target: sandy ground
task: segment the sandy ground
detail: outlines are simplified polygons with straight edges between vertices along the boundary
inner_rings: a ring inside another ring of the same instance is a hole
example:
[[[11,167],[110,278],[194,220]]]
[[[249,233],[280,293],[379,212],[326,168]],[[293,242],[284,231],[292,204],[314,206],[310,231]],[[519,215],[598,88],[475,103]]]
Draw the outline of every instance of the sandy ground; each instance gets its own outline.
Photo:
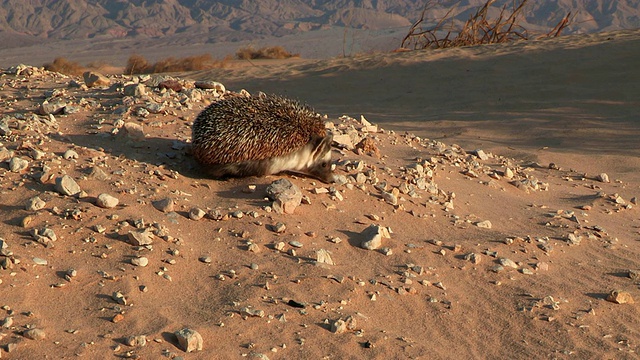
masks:
[[[204,178],[186,149],[193,119],[214,97],[212,92],[163,93],[147,80],[147,94],[124,97],[121,86],[88,89],[69,87],[71,79],[57,74],[3,75],[0,96],[4,122],[0,152],[0,236],[8,246],[0,256],[0,356],[7,359],[134,358],[391,359],[516,358],[633,359],[640,350],[640,316],[636,304],[607,301],[612,291],[638,299],[640,220],[638,209],[640,156],[637,85],[640,31],[560,38],[555,40],[439,51],[371,55],[358,58],[260,64],[212,72],[180,74],[185,79],[221,81],[231,91],[274,92],[306,101],[334,122],[334,133],[373,138],[381,158],[335,146],[336,174],[345,175],[350,183],[332,186],[310,179],[288,175],[220,181]],[[278,178],[290,179],[309,199],[291,214],[275,214],[265,196],[265,187]],[[187,326],[203,337],[203,350],[184,353],[173,333]],[[378,250],[363,250],[364,231],[372,223],[392,230]],[[66,115],[34,116],[45,99],[59,98],[79,111]],[[84,193],[67,196],[55,188],[56,179],[66,174],[75,180]],[[154,234],[151,245],[132,246],[129,233],[145,229]],[[114,208],[98,206],[97,197],[105,192],[120,200]],[[366,133],[359,115],[380,126],[379,132]],[[328,250],[335,265],[317,263],[319,250]],[[193,206],[210,213],[199,221],[188,218]],[[332,332],[332,324],[341,319],[352,325],[345,332]],[[158,210],[156,200],[173,199],[173,209]],[[32,328],[43,330],[44,339],[28,339]],[[144,115],[151,104],[164,104],[163,111]],[[38,236],[45,228],[55,232],[56,241]],[[142,125],[145,138],[123,129]],[[26,169],[17,168],[11,157],[26,160]],[[45,202],[39,206],[27,205],[35,195]],[[271,227],[281,221],[287,228],[279,234]],[[133,265],[141,256],[149,260],[146,266]],[[131,78],[113,77],[110,82],[127,82]]]

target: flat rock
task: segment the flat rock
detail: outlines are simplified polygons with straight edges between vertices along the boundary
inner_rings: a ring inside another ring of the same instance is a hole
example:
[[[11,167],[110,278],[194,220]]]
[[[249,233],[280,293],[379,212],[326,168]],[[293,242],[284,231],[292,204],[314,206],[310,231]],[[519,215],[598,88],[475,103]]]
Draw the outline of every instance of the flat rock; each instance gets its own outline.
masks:
[[[34,328],[34,329],[27,330],[23,332],[23,336],[26,338],[34,340],[41,340],[45,338],[46,336],[45,332],[41,329]]]
[[[146,229],[141,230],[129,231],[128,236],[129,243],[135,246],[140,246],[149,245],[153,243],[153,236],[154,236],[152,232]]]
[[[63,195],[67,195],[72,196],[77,194],[81,192],[80,187],[74,179],[67,175],[64,175],[55,179],[55,190]]]
[[[489,220],[486,220],[478,222],[476,224],[477,227],[487,229],[491,229],[492,227],[492,225],[490,221]]]
[[[188,328],[184,328],[179,330],[174,333],[178,341],[180,348],[187,353],[195,351],[199,351],[203,349],[203,339],[201,335],[195,330]]]

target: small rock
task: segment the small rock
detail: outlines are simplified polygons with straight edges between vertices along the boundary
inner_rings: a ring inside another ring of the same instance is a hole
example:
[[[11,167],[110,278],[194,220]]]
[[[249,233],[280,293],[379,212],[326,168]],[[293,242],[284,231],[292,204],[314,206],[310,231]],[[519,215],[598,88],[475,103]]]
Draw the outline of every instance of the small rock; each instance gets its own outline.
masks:
[[[131,264],[135,265],[136,266],[143,267],[147,266],[149,262],[148,258],[144,257],[135,257],[130,260]]]
[[[476,150],[472,152],[472,153],[478,157],[480,159],[484,161],[489,159],[489,158],[483,150],[479,149]]]
[[[201,89],[212,90],[216,90],[216,93],[222,95],[226,92],[225,86],[221,83],[214,81],[196,81],[194,84],[195,87]]]
[[[26,202],[25,209],[28,210],[35,211],[43,209],[46,205],[46,202],[41,199],[40,197],[36,196],[31,198]]]
[[[71,149],[68,150],[64,152],[66,153],[63,154],[63,158],[66,160],[78,159],[79,156],[77,152]]]
[[[481,221],[476,223],[476,226],[480,228],[491,229],[492,227],[492,225],[490,221],[488,220],[484,220],[486,221]]]
[[[11,172],[18,173],[22,172],[28,168],[29,164],[30,163],[26,160],[18,157],[12,157],[9,162],[9,168]]]
[[[266,190],[267,195],[273,202],[272,206],[275,211],[280,214],[284,213],[289,214],[293,214],[296,208],[301,204],[302,194],[299,188],[288,180],[283,178],[284,179],[279,179],[271,183]]]
[[[7,317],[0,321],[0,328],[7,328],[5,329],[11,328],[11,327],[13,324],[13,317]]]
[[[290,245],[296,248],[300,248],[304,246],[303,245],[302,243],[298,241],[293,240],[289,242],[289,246]]]
[[[64,176],[56,178],[55,183],[55,190],[63,195],[67,195],[72,196],[80,193],[81,191],[80,187],[74,179],[67,175],[62,175]]]
[[[596,176],[596,180],[605,183],[609,183],[610,181],[608,175],[606,173],[602,173]]]
[[[147,341],[145,335],[139,335],[137,336],[130,336],[126,338],[125,337],[124,343],[129,346],[134,347],[140,347],[145,346]]]
[[[127,96],[131,96],[138,97],[146,95],[146,88],[144,84],[138,84],[130,84],[125,86],[124,89],[124,95]]]
[[[105,87],[110,85],[110,80],[105,76],[97,72],[93,71],[88,71],[84,73],[83,72],[83,76],[85,83],[89,88],[94,87]]]
[[[258,317],[262,318],[266,315],[265,314],[264,310],[248,308],[249,307],[245,307],[241,309],[240,308],[240,313],[247,316],[254,317]]]
[[[119,202],[120,201],[116,198],[106,193],[99,194],[96,200],[96,205],[102,208],[113,208],[117,206]]]
[[[204,263],[211,263],[212,261],[211,257],[209,256],[202,256],[199,258],[199,262],[200,261]]]
[[[29,339],[36,340],[40,340],[45,339],[46,335],[44,331],[40,329],[34,328],[35,329],[30,329],[23,332],[23,336]]]
[[[610,292],[606,298],[606,300],[614,303],[621,304],[628,303],[633,305],[634,301],[630,293],[620,290],[614,290]]]
[[[631,279],[635,281],[638,280],[640,280],[640,270],[629,270],[627,276]]]
[[[131,122],[126,122],[123,127],[124,131],[124,135],[126,135],[129,139],[136,140],[143,140],[145,137],[143,126],[139,124]]]
[[[93,166],[89,172],[88,175],[89,177],[97,180],[104,181],[110,180],[110,178],[103,170],[96,166]]]
[[[197,221],[203,218],[206,214],[207,213],[203,210],[197,207],[192,207],[189,212],[189,218],[193,220]]]
[[[513,268],[518,268],[518,266],[513,260],[506,258],[500,258],[499,261],[500,265]]]
[[[475,253],[469,253],[464,256],[464,259],[473,263],[474,264],[479,264],[481,260],[481,256],[479,254]]]
[[[178,341],[180,348],[187,353],[195,351],[199,351],[203,349],[203,339],[201,335],[196,331],[188,328],[183,329],[179,330],[174,333]]]
[[[356,329],[356,323],[355,319],[351,316],[349,316],[345,319],[339,319],[331,323],[331,332],[339,334],[343,333],[347,331],[352,331]]]
[[[117,314],[115,314],[111,319],[111,320],[113,323],[117,323],[121,321],[125,318],[123,314],[119,313]]]
[[[45,259],[40,258],[36,257],[35,257],[31,260],[37,265],[45,266],[48,265],[48,261]]]
[[[325,249],[321,249],[316,251],[316,262],[322,264],[335,265],[335,264],[331,257],[329,252]]]
[[[117,303],[121,305],[127,305],[127,300],[123,294],[121,292],[117,291],[112,293],[112,299]]]
[[[140,229],[142,230],[129,231],[128,236],[129,243],[135,246],[142,246],[149,245],[153,243],[153,236],[154,236],[152,232],[146,229]]]
[[[284,223],[280,222],[279,222],[274,225],[271,226],[271,230],[277,233],[284,233],[286,229],[286,225]]]
[[[153,206],[158,210],[162,212],[166,213],[174,211],[174,203],[173,199],[169,198],[163,198],[163,199],[155,201],[152,202]]]
[[[368,227],[361,233],[364,238],[360,245],[363,248],[369,250],[374,250],[380,248],[382,244],[382,238],[390,238],[390,235],[388,229],[379,225],[372,224]]]

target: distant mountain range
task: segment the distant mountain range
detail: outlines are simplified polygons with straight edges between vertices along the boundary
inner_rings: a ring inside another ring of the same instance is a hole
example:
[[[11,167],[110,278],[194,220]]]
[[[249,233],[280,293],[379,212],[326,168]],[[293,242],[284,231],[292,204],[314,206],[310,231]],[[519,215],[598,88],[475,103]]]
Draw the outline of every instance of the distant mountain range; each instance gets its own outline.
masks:
[[[225,0],[218,1],[190,0],[0,0],[0,49],[29,45],[52,40],[147,38],[160,38],[178,41],[192,40],[206,43],[260,39],[338,27],[373,30],[407,28],[419,18],[426,1],[422,0]],[[576,17],[565,33],[583,33],[640,27],[640,0],[551,0],[547,1],[529,1],[523,13],[522,25],[531,31],[543,31],[553,27],[569,11]],[[449,8],[456,6],[456,20],[464,21],[480,6],[484,4],[484,0],[443,1],[431,1],[434,5],[426,14],[431,23],[443,16]],[[512,6],[513,0],[495,0],[495,14],[502,5]]]

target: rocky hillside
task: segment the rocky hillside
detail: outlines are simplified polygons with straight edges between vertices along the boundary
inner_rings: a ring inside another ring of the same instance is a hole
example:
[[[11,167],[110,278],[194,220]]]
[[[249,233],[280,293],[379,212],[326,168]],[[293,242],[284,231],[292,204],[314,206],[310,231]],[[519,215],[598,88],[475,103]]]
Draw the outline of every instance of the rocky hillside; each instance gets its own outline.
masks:
[[[425,4],[424,0],[383,1],[373,0],[266,0],[258,2],[245,0],[226,0],[218,1],[196,0],[94,0],[90,1],[76,0],[43,1],[3,0],[0,5],[0,49],[33,44],[49,39],[68,39],[164,37],[179,42],[198,40],[208,42],[235,41],[279,36],[334,27],[345,27],[374,30],[407,27],[418,18]],[[578,2],[568,0],[528,2],[522,23],[532,30],[542,30],[554,25],[569,11],[577,17],[568,32],[590,32],[640,27],[640,9],[638,0],[589,0]],[[438,1],[426,16],[434,21],[443,15],[450,7],[457,6],[458,20],[463,21],[486,0]],[[504,4],[510,4],[510,0],[497,0],[494,5],[496,9]]]

